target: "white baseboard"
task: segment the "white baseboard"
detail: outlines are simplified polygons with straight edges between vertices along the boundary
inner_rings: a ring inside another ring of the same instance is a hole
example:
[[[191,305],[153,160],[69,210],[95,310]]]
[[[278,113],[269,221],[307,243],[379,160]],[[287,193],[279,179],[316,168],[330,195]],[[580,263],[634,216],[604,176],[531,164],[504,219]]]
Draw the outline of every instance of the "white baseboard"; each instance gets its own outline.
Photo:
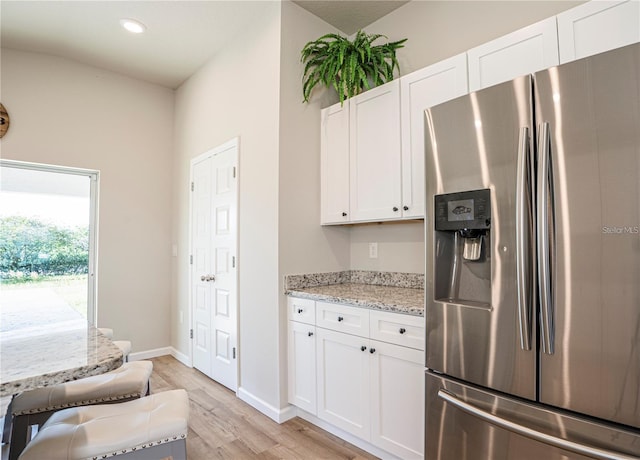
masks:
[[[177,360],[186,366],[191,368],[192,366],[191,360],[188,355],[185,354],[172,347],[171,348],[171,352],[170,354]]]
[[[172,347],[164,347],[160,348],[132,353],[129,354],[129,361],[135,361],[153,358],[172,354]]]
[[[301,409],[293,407],[297,416],[352,444],[369,453],[381,459],[390,460],[400,460],[398,457],[393,455],[388,452],[377,447],[368,442],[349,433],[331,424],[320,419],[316,416],[309,413]]]
[[[296,416],[296,407],[289,405],[283,409],[278,409],[252,394],[247,391],[243,388],[239,388],[236,395],[242,400],[278,423],[282,423]]]

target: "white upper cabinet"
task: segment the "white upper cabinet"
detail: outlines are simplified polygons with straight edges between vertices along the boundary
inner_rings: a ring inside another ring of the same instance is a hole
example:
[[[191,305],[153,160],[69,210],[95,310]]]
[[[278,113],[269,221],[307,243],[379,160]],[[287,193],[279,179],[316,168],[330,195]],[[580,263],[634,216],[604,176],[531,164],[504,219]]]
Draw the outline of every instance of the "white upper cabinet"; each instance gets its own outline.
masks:
[[[555,17],[551,17],[467,51],[469,72],[469,90],[474,91],[506,81],[522,75],[536,72],[559,64],[557,29]]]
[[[401,217],[401,152],[400,129],[400,80],[394,80],[350,99],[350,203],[351,221],[373,221],[397,219]]]
[[[342,105],[338,103],[321,111],[321,224],[347,223],[350,219],[349,211],[349,100]]]
[[[640,0],[627,0],[625,1],[593,1],[586,3],[557,15],[559,43],[560,62],[564,63],[634,43],[640,42]]]
[[[407,218],[424,218],[425,197],[424,167],[424,110],[430,107],[466,94],[468,90],[467,67],[467,56],[463,53],[406,75],[400,79],[401,109],[402,179],[402,217]]]

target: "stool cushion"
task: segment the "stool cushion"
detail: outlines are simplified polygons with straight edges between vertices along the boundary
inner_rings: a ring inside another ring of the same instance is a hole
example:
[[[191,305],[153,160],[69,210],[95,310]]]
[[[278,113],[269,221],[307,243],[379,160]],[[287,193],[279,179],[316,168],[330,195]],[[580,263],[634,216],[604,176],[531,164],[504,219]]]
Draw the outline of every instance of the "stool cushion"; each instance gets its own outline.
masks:
[[[110,457],[186,438],[188,427],[189,402],[187,392],[181,389],[163,392],[132,401],[116,404],[85,406],[67,409],[55,413],[42,427],[20,456],[20,460],[95,459]]]
[[[24,392],[16,396],[12,402],[12,415],[16,416],[51,411],[65,408],[138,397],[143,397],[146,393],[153,366],[151,361],[136,361],[124,364],[119,368],[104,374],[97,375],[48,387],[40,388]]]

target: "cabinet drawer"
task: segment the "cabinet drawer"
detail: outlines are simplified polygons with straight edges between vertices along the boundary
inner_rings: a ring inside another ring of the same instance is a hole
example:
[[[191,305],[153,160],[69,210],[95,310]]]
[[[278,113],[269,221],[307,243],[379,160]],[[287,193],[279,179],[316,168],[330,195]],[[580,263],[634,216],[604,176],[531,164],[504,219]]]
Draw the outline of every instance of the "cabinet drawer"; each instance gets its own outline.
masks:
[[[294,321],[300,322],[313,325],[315,322],[315,301],[310,299],[304,299],[292,297],[288,297],[288,319]]]
[[[425,337],[424,318],[416,316],[378,311],[371,310],[370,315],[370,337],[375,340],[396,344],[421,350],[425,349]]]
[[[356,307],[346,306],[323,302],[316,302],[316,326],[363,337],[369,337],[369,310]]]

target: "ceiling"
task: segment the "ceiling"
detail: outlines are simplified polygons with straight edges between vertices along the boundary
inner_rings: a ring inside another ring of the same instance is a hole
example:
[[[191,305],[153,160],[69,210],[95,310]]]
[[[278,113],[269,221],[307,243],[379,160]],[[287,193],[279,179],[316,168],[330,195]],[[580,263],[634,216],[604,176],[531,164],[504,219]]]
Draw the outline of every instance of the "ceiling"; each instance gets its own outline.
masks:
[[[270,1],[247,1],[231,0],[201,1],[181,0],[159,1],[57,1],[1,0],[0,5],[0,44],[5,48],[48,54],[70,59],[175,89],[236,36],[261,19],[270,7]],[[370,1],[348,0],[299,0],[294,2],[348,35],[368,25],[407,2],[403,0],[378,0]],[[145,34],[133,35],[123,30],[118,21],[123,18],[135,18],[147,26]]]

